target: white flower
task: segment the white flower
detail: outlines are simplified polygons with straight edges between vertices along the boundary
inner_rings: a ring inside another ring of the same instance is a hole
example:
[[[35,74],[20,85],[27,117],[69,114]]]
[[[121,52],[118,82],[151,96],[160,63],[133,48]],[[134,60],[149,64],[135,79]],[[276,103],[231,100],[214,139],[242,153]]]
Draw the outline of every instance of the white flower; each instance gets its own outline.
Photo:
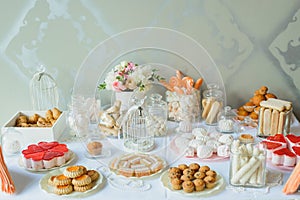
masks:
[[[113,85],[114,80],[115,82],[115,76],[114,72],[110,71],[111,72],[108,72],[106,77],[105,80],[106,85],[106,89],[111,90],[113,89],[112,85]]]
[[[137,86],[137,84],[134,79],[133,77],[128,77],[128,79],[127,79],[125,84],[126,88],[131,89],[129,90],[134,90]]]
[[[122,61],[120,64],[123,68],[124,69],[128,64],[128,62],[126,61]]]

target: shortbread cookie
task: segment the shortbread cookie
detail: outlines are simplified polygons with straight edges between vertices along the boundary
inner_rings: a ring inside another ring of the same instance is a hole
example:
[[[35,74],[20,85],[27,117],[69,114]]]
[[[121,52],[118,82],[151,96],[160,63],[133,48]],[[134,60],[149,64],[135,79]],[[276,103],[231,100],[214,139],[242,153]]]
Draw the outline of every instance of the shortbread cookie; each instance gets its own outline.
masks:
[[[75,186],[82,186],[90,184],[92,181],[91,177],[86,174],[85,174],[83,175],[82,175],[73,179],[72,180],[72,184]]]
[[[54,193],[60,195],[70,194],[73,190],[73,189],[72,185],[58,185],[60,186],[56,186],[54,189]]]
[[[70,178],[75,178],[80,176],[84,174],[85,172],[84,173],[84,168],[81,166],[71,166],[67,167],[64,171],[64,175]]]
[[[94,185],[95,184],[91,183],[90,184],[82,186],[75,186],[74,184],[74,190],[78,192],[84,192],[91,189]]]
[[[93,181],[91,182],[98,180],[98,179],[100,175],[96,170],[88,170],[86,174],[89,176],[90,176],[91,180]]]
[[[53,184],[56,186],[67,185],[71,184],[71,182],[72,180],[64,175],[62,174],[55,176],[53,180]]]
[[[54,180],[56,176],[51,176],[48,180],[48,185],[53,186],[55,186],[54,181]]]

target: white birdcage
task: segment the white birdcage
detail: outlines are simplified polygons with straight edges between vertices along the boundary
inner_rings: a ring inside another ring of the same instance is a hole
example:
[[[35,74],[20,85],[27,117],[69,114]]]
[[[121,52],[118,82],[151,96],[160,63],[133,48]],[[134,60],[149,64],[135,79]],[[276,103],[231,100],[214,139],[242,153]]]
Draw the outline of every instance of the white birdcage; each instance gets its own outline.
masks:
[[[122,126],[123,137],[124,143],[125,148],[132,151],[145,152],[149,151],[153,149],[155,145],[154,136],[154,132],[152,131],[153,123],[154,122],[151,118],[152,116],[147,112],[148,111],[141,106],[143,105],[133,105],[128,111],[125,117],[124,122]]]
[[[45,72],[45,69],[43,69],[33,75],[33,77],[30,82],[30,90],[33,108],[35,110],[46,110],[50,109],[54,107],[58,107],[58,103],[59,99],[58,91],[56,83],[52,76]]]

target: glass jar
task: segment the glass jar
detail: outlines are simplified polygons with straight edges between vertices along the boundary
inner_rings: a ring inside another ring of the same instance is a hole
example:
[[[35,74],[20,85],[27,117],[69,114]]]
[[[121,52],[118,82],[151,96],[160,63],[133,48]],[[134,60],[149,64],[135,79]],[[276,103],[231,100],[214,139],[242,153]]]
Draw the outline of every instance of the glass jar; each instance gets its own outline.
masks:
[[[231,146],[230,163],[229,179],[229,183],[234,186],[251,187],[261,187],[265,186],[266,182],[266,151],[264,147],[259,147],[255,144],[239,144],[238,140],[235,140]]]
[[[272,136],[276,134],[282,134],[286,135],[290,133],[291,119],[291,118],[293,110],[292,106],[289,110],[279,111],[278,110],[264,107],[261,107],[259,112],[258,127],[257,136],[261,137],[265,137]]]
[[[167,119],[168,115],[167,110],[167,104],[166,102],[162,100],[162,96],[159,94],[155,93],[150,95],[150,102],[147,103],[147,109],[150,115],[154,125],[152,130],[155,136],[162,136],[166,135],[167,131]]]
[[[2,133],[1,142],[2,149],[5,155],[11,156],[19,154],[23,146],[23,141],[24,141],[22,133],[16,130],[15,128],[11,127],[12,128],[8,128]]]
[[[236,115],[235,114],[232,110],[230,106],[225,106],[222,110],[218,115],[218,124],[217,128],[219,132],[226,133],[233,133],[235,131],[236,127],[235,119]]]
[[[217,84],[211,83],[212,84],[208,84],[207,87],[208,89],[203,92],[202,107],[202,117],[207,125],[216,125],[217,123],[217,117],[223,106],[223,93],[220,89],[219,91],[219,87]]]

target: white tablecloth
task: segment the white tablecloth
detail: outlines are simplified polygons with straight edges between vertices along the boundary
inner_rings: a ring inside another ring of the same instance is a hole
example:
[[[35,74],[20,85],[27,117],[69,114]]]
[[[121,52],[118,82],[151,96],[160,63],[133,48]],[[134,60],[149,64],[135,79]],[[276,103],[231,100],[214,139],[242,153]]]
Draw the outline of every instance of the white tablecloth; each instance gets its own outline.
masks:
[[[196,158],[186,158],[186,157],[173,154],[166,156],[170,159],[167,161],[170,166],[175,166],[182,163],[188,164],[193,162],[197,162],[201,165],[208,165],[223,176],[225,178],[226,184],[225,189],[211,196],[199,197],[196,198],[215,199],[270,199],[300,199],[300,192],[292,195],[286,195],[282,193],[283,185],[285,183],[291,172],[290,170],[277,169],[277,171],[282,172],[283,178],[283,184],[275,186],[268,189],[267,187],[258,189],[252,188],[238,188],[230,186],[228,182],[229,178],[229,159],[214,161],[202,161]],[[19,156],[11,157],[5,156],[5,160],[16,186],[16,192],[14,195],[10,195],[0,192],[0,200],[13,199],[18,199],[22,200],[33,199],[56,199],[58,198],[67,199],[70,197],[60,197],[56,195],[48,193],[40,189],[39,182],[41,179],[47,172],[39,173],[28,171],[18,165]],[[142,192],[128,190],[124,191],[114,188],[106,181],[105,185],[94,193],[84,197],[86,199],[108,199],[117,200],[122,199],[153,200],[174,199],[178,200],[191,199],[191,197],[172,192],[165,188],[163,186],[160,180],[160,174],[150,178],[143,179],[144,183],[151,185],[151,189]],[[111,155],[109,158],[89,159],[85,157],[84,143],[80,140],[67,142],[69,148],[76,154],[76,159],[70,164],[78,164],[86,166],[88,168],[99,169],[103,166],[106,166],[112,158],[123,152],[116,146],[122,146],[122,142],[112,138],[110,141],[104,141],[107,149],[111,150]],[[168,137],[169,139],[158,138],[157,146],[153,153],[161,154],[164,158],[165,153],[171,151],[161,150],[164,144],[169,144],[173,137]],[[299,135],[300,131],[299,124],[298,122],[292,125],[292,132],[293,132]],[[255,134],[256,130],[254,129],[246,129],[245,132]],[[268,168],[271,172],[277,168],[269,166]],[[177,135],[173,131],[170,136]],[[209,127],[210,131],[215,127]],[[165,141],[162,144],[159,140]],[[67,131],[64,135],[68,135]]]

